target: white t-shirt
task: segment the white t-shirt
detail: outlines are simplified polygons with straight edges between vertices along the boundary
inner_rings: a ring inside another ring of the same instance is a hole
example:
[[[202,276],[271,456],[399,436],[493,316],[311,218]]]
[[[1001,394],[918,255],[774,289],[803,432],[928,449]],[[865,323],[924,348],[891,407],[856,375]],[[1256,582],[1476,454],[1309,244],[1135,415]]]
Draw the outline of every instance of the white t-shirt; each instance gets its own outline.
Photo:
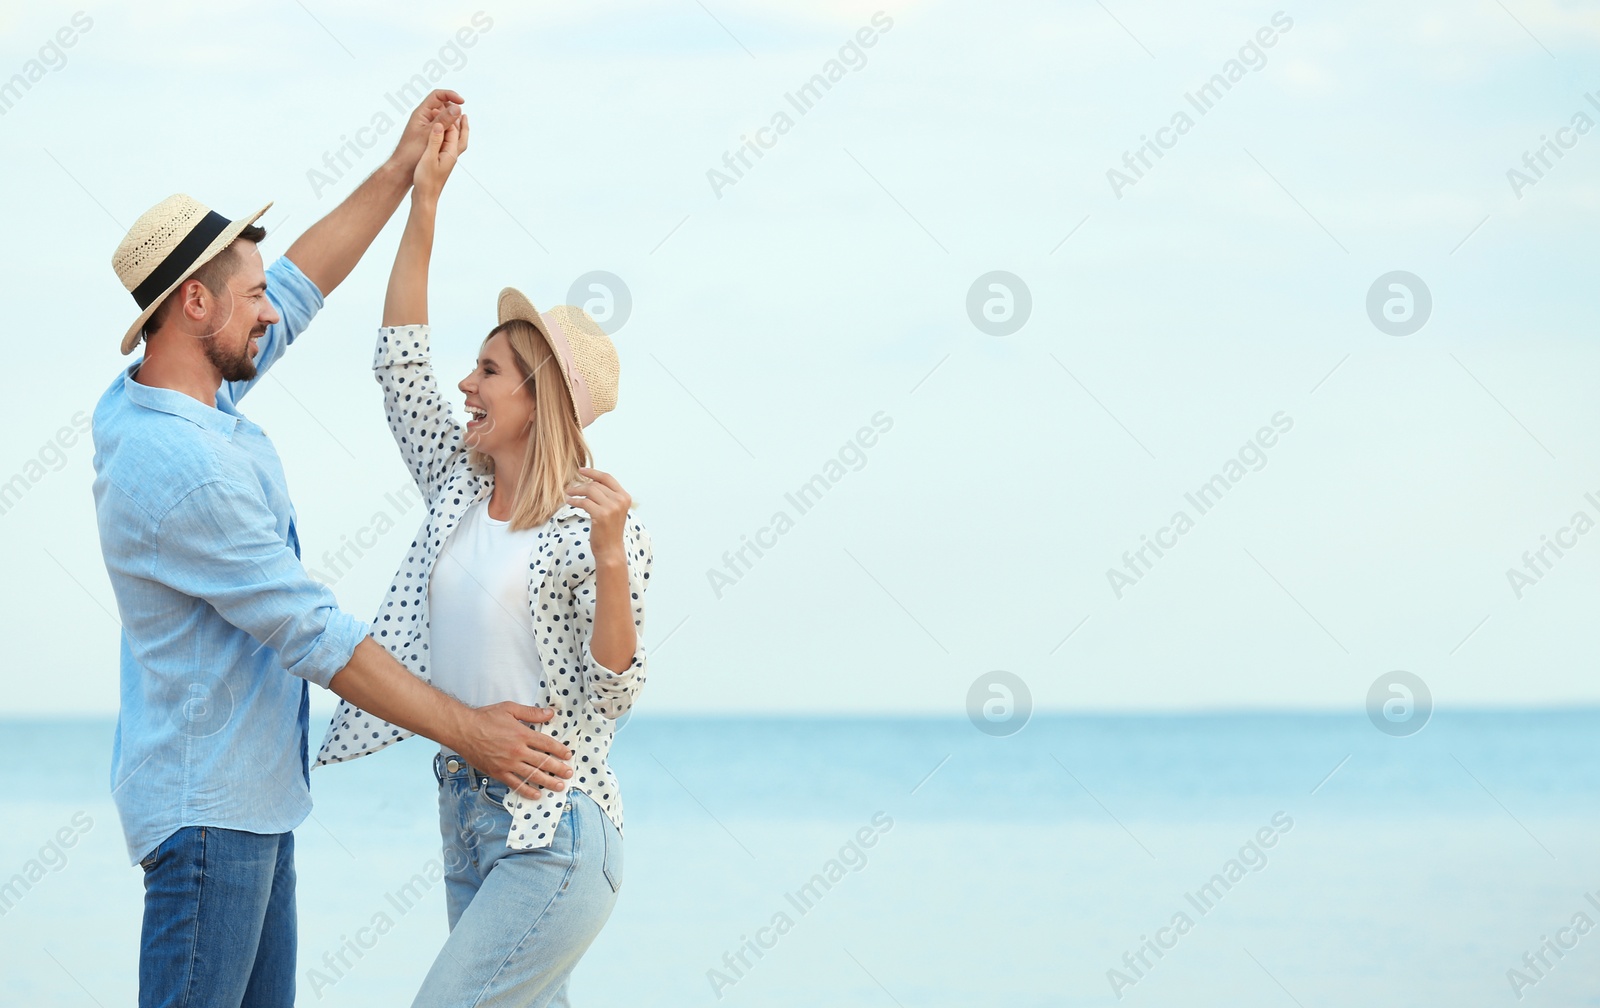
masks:
[[[513,532],[509,522],[491,518],[487,498],[472,504],[450,536],[432,570],[429,591],[433,683],[469,706],[478,707],[509,700],[532,706],[549,706],[548,691],[542,681],[535,629],[529,606],[530,554],[538,535],[537,527]]]

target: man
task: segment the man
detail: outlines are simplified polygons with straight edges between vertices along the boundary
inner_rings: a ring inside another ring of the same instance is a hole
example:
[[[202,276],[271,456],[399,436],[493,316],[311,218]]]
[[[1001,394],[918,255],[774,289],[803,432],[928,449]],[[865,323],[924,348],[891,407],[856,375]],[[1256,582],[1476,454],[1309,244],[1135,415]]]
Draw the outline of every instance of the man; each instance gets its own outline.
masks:
[[[140,965],[140,1006],[288,1006],[295,1000],[294,829],[309,813],[308,682],[319,684],[383,719],[450,746],[470,762],[531,798],[571,776],[569,749],[523,723],[548,721],[550,711],[506,703],[474,710],[433,689],[397,663],[301,564],[295,517],[276,450],[263,431],[240,414],[236,405],[302,332],[331,292],[344,280],[404,196],[435,120],[456,121],[461,96],[440,89],[414,111],[392,156],[342,204],[306,232],[269,268],[263,268],[257,213],[233,222],[184,196],[172,196],[142,216],[119,246],[112,265],[142,311],[122,340],[125,355],[144,337],[145,357],[118,376],[94,410],[95,498],[102,550],[122,618],[121,696],[111,780],[132,860],[144,867],[146,890]]]

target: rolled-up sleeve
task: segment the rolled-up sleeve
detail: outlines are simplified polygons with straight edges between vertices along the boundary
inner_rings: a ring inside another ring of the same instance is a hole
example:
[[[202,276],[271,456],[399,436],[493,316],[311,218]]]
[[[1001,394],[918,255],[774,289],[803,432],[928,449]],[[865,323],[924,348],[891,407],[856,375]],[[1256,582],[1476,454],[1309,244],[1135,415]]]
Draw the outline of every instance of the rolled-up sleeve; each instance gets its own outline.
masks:
[[[630,709],[644,683],[647,671],[646,652],[643,637],[644,599],[653,558],[653,548],[649,534],[630,513],[624,533],[632,617],[636,630],[636,649],[628,667],[614,671],[595,660],[591,647],[597,603],[597,575],[587,561],[582,566],[587,572],[576,588],[575,601],[586,628],[582,653],[587,698],[591,706],[604,717],[617,720]],[[574,547],[587,551],[589,545],[585,540]]]
[[[310,577],[293,550],[276,531],[276,519],[258,493],[232,480],[220,479],[202,484],[182,497],[158,522],[152,579],[210,604],[223,618],[275,652],[282,669],[325,688],[337,672],[347,665],[357,645],[369,634],[369,625],[340,610],[330,589]]]

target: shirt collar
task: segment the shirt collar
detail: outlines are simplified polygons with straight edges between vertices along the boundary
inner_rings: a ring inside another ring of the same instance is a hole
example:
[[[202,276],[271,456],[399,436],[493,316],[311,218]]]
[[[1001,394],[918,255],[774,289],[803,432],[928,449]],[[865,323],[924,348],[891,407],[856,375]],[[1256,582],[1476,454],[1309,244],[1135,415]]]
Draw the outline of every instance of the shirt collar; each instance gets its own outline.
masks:
[[[589,516],[588,512],[574,505],[568,504],[563,504],[552,514],[552,521],[560,523],[576,520],[586,520]]]
[[[126,369],[123,375],[123,391],[128,400],[138,406],[186,419],[200,427],[218,434],[230,440],[239,422],[238,416],[207,405],[182,392],[162,387],[145,385],[135,380],[132,374],[143,364],[143,359]]]

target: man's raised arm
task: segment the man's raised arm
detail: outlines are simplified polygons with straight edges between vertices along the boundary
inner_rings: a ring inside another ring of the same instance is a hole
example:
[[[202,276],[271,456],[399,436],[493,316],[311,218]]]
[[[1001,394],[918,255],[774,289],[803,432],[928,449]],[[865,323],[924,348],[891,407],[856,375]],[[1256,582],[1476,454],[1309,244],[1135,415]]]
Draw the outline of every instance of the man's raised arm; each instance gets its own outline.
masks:
[[[452,90],[441,89],[431,92],[408,118],[395,150],[383,165],[358,186],[343,202],[300,236],[285,254],[326,298],[346,278],[401,202],[413,179],[416,164],[426,147],[434,121],[453,122],[460,113],[461,96]]]

